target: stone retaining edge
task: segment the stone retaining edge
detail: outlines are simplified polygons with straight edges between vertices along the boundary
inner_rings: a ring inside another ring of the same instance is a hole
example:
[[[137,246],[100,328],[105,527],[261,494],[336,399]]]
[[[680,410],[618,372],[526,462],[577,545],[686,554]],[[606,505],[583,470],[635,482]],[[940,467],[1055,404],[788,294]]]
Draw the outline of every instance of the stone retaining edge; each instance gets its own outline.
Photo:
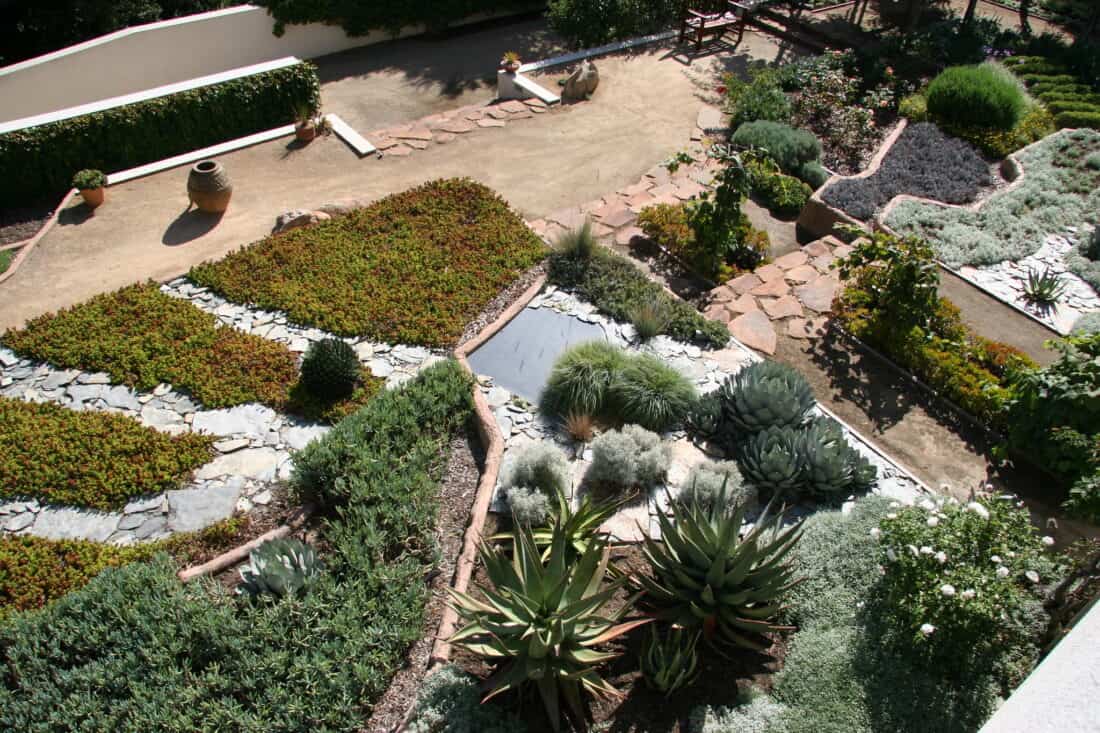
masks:
[[[19,248],[19,252],[4,273],[0,274],[0,284],[15,274],[19,267],[37,244],[56,224],[61,212],[78,193],[76,189],[71,189],[64,196],[51,215],[44,223],[37,233],[30,238],[22,241],[6,245],[0,249],[7,250]]]
[[[218,572],[245,559],[251,552],[265,542],[284,537],[300,528],[314,512],[314,505],[308,504],[299,508],[286,524],[269,531],[202,564],[182,569],[177,573],[181,582],[187,582],[201,576]]]

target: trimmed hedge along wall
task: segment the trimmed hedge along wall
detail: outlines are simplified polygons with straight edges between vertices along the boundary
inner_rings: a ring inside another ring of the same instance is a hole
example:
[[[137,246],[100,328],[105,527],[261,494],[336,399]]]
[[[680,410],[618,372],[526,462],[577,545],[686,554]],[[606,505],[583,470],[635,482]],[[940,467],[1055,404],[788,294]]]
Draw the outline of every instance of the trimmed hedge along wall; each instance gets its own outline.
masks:
[[[305,62],[295,65],[192,90],[0,135],[0,169],[9,173],[0,177],[0,194],[11,206],[67,191],[74,172],[87,168],[117,172],[292,122],[295,108],[304,105],[316,110],[320,102],[320,89],[315,67]]]

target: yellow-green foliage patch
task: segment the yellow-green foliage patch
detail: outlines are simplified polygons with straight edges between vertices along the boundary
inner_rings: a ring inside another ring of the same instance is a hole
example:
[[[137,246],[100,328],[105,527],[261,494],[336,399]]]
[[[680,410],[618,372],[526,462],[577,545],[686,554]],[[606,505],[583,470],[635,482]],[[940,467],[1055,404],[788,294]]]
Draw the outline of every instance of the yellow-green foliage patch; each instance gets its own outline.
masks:
[[[6,332],[2,341],[18,353],[62,367],[107,372],[113,381],[147,392],[163,381],[192,395],[207,408],[222,408],[250,402],[257,402],[317,419],[338,419],[366,401],[382,383],[363,373],[359,389],[346,402],[333,405],[318,402],[298,386],[298,358],[287,346],[219,324],[218,319],[189,302],[161,292],[152,281],[99,296],[55,314],[47,314],[30,321],[24,329]]]
[[[102,412],[79,412],[51,404],[37,404],[0,397],[0,498],[32,497],[47,503],[107,510],[120,508],[132,497],[175,488],[189,472],[212,459],[212,437],[195,434],[172,436],[144,426],[128,416]]]
[[[378,341],[444,346],[453,344],[470,321],[510,282],[545,255],[545,247],[500,197],[484,186],[467,179],[450,179],[431,182],[326,222],[267,237],[219,261],[194,267],[189,277],[234,301],[285,311],[294,322],[314,326],[342,336],[365,336]]]

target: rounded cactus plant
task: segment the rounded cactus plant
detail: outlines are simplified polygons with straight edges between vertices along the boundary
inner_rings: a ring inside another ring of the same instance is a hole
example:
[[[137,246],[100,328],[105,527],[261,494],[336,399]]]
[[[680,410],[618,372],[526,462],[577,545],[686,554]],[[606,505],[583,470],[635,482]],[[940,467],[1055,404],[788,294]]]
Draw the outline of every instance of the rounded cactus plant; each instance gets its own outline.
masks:
[[[354,349],[343,340],[335,338],[327,338],[311,344],[305,356],[301,368],[301,381],[309,392],[323,399],[330,400],[342,399],[352,394],[359,379],[360,365]]]
[[[765,493],[780,494],[797,492],[803,480],[800,453],[801,434],[798,430],[788,427],[770,427],[753,435],[742,445],[740,456],[741,471],[746,481]]]
[[[749,366],[725,381],[717,394],[722,406],[721,430],[727,440],[738,437],[737,433],[756,433],[771,427],[796,427],[803,424],[814,403],[814,396],[808,383],[797,371],[785,365],[768,361],[764,361]]]

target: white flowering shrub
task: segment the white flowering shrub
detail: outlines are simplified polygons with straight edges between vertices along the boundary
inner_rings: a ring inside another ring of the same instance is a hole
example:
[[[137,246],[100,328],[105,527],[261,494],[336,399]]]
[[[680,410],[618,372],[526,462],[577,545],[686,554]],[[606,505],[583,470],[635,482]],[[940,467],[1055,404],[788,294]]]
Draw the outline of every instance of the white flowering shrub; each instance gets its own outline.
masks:
[[[593,483],[611,487],[628,488],[636,486],[649,487],[662,482],[666,477],[671,458],[669,446],[661,440],[660,436],[636,425],[628,425],[619,430],[612,430],[601,435],[592,442],[593,460],[586,478]]]
[[[1045,587],[1055,581],[1056,565],[1049,547],[1054,540],[1040,535],[1030,522],[1028,511],[1009,497],[983,497],[966,504],[950,499],[924,499],[915,507],[900,507],[884,516],[879,526],[868,531],[880,543],[883,575],[874,595],[875,614],[887,624],[895,640],[950,673],[952,666],[963,675],[976,657],[994,653],[999,659],[1018,651],[1025,656],[1032,653],[1038,604]],[[1014,667],[1027,667],[1008,661]]]

